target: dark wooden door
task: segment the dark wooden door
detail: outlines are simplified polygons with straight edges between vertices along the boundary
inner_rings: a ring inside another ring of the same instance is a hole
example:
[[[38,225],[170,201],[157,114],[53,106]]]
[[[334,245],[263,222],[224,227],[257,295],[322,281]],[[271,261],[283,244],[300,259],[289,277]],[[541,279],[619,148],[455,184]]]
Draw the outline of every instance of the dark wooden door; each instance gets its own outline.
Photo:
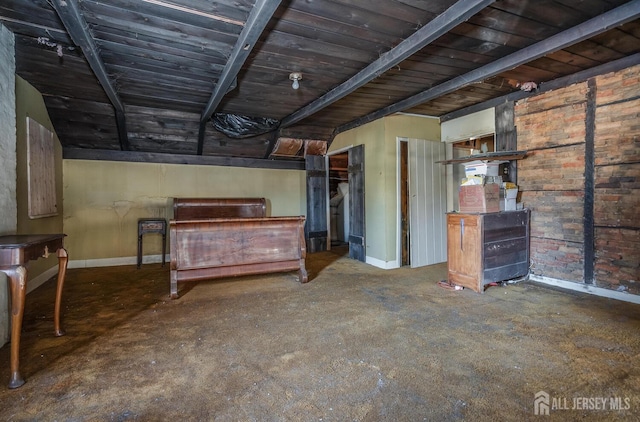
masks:
[[[316,155],[308,155],[305,160],[307,179],[307,216],[305,227],[305,234],[307,242],[307,252],[312,253],[327,250],[327,238],[328,234],[327,223],[327,200],[328,196],[327,187],[327,176],[326,161],[324,156]]]
[[[348,150],[349,190],[350,203],[349,208],[350,223],[349,224],[349,254],[350,258],[365,262],[366,253],[365,248],[365,199],[364,170],[364,145],[359,145]]]

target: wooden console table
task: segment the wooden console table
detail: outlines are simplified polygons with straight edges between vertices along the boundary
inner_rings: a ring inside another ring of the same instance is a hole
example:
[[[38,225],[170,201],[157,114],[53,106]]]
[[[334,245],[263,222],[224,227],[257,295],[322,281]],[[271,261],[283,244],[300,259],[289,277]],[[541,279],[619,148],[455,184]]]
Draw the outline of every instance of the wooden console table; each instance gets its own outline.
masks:
[[[59,261],[54,314],[54,328],[56,337],[65,335],[60,323],[60,312],[62,292],[67,265],[68,257],[67,252],[64,248],[63,241],[65,234],[49,234],[45,235],[12,235],[0,236],[0,270],[6,274],[10,281],[11,295],[11,345],[10,368],[11,376],[9,384],[10,389],[21,387],[25,382],[19,372],[19,348],[26,293],[27,275],[26,265],[28,261],[37,259],[41,257],[48,257],[49,253],[55,251]]]

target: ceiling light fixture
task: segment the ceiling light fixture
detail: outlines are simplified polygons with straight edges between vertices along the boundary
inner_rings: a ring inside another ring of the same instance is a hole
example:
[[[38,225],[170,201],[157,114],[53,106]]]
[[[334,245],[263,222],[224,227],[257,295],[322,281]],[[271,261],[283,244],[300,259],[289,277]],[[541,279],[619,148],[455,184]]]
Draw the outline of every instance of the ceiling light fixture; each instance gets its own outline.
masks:
[[[302,73],[300,72],[293,72],[289,74],[289,79],[293,81],[292,83],[292,87],[295,91],[296,90],[300,87],[299,81],[302,80]]]

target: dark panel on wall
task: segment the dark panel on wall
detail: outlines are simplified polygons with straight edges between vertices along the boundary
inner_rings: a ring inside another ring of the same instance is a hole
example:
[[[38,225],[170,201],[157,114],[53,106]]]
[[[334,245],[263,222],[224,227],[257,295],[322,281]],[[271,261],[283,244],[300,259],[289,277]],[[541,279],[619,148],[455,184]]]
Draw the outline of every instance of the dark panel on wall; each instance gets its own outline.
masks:
[[[364,164],[364,145],[359,145],[348,150],[349,174],[349,194],[350,198],[349,217],[349,257],[364,262],[366,258],[365,227],[365,197]]]
[[[307,250],[311,253],[327,250],[328,227],[327,220],[327,200],[328,196],[326,179],[327,173],[325,156],[313,155],[309,155],[305,159],[307,174],[307,216],[305,228],[305,235],[307,239]]]
[[[514,123],[514,101],[509,101],[495,106],[495,151],[517,151],[517,135]],[[502,180],[517,183],[517,160],[512,160],[504,165],[508,166],[508,176]]]
[[[596,105],[595,101],[596,95],[596,84],[594,79],[590,79],[587,83],[588,87],[586,108],[585,113],[585,168],[584,172],[585,182],[584,209],[583,226],[584,224],[584,260],[585,264],[584,275],[584,282],[587,284],[593,284],[594,262],[594,138]]]

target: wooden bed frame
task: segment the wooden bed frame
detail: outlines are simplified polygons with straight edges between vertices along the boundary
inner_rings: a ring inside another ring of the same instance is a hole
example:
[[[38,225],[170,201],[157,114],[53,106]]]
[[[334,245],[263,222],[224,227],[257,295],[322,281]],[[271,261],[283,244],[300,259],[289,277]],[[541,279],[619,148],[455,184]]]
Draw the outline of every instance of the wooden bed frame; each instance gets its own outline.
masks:
[[[266,202],[265,198],[174,198],[173,207],[174,215],[173,220],[187,220],[217,218],[262,218],[267,217],[266,212]]]
[[[307,283],[308,277],[305,266],[306,248],[304,233],[305,216],[285,217],[266,217],[266,201],[262,198],[208,198],[202,199],[174,198],[174,219],[170,220],[170,247],[171,259],[170,294],[172,299],[178,298],[178,283],[188,281],[234,276],[291,271],[298,271],[300,283]]]

